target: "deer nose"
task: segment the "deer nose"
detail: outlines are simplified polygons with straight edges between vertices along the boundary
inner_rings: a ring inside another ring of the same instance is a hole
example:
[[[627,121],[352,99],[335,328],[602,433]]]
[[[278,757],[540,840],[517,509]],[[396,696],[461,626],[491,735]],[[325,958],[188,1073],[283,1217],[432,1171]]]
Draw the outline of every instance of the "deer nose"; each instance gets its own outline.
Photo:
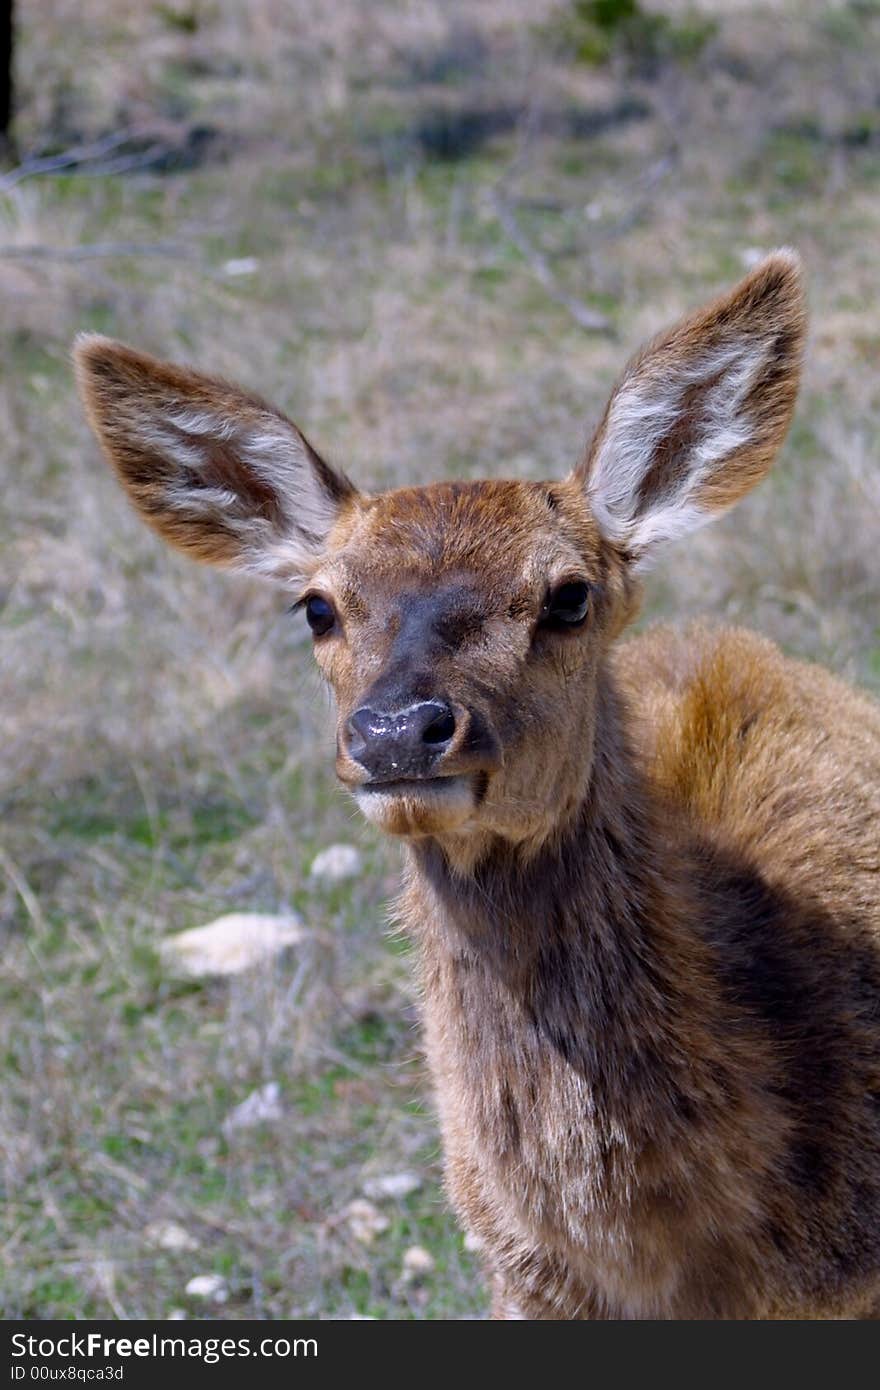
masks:
[[[389,781],[423,778],[431,775],[437,763],[452,741],[456,730],[456,720],[452,707],[440,698],[415,703],[394,711],[378,710],[362,705],[348,720],[349,756],[364,767],[373,781]]]

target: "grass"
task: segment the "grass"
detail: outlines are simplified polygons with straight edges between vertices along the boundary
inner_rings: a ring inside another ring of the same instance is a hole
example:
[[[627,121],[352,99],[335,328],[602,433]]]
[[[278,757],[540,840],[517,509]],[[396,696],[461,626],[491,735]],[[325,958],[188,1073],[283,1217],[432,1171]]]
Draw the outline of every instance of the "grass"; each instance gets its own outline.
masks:
[[[685,61],[586,65],[553,39],[558,2],[375,6],[254,4],[56,6],[44,0],[21,9],[19,144],[42,153],[139,126],[187,157],[104,177],[71,172],[26,179],[0,195],[0,545],[0,936],[3,946],[0,1117],[0,1311],[6,1318],[165,1317],[173,1310],[238,1317],[475,1317],[486,1308],[482,1282],[442,1198],[437,1131],[418,1043],[417,1005],[407,944],[388,934],[385,904],[396,884],[397,852],[359,824],[333,783],[331,711],[312,671],[302,620],[285,615],[283,596],[195,568],[163,551],[129,514],[86,429],[72,392],[67,353],[75,331],[94,328],[241,380],[273,398],[362,483],[378,486],[450,475],[560,476],[575,459],[627,352],[674,315],[738,276],[757,248],[797,243],[809,267],[814,327],[799,414],[773,478],[731,518],[678,548],[653,578],[645,619],[702,612],[747,624],[880,690],[877,326],[872,315],[880,273],[880,147],[874,113],[880,13],[864,5],[703,3],[714,37]],[[228,911],[296,909],[311,931],[295,958],[225,984],[188,985],[165,977],[157,953],[162,936]],[[498,221],[491,195],[502,186],[561,290],[608,315],[612,333],[587,335],[541,285]],[[390,1225],[369,1247],[356,1242],[342,1213],[370,1177],[407,1170],[422,1179],[412,1196],[382,1205]],[[222,1123],[233,1106],[271,1079],[282,1086],[283,1121],[225,1138]],[[324,887],[308,878],[313,855],[335,841],[358,844],[366,867],[357,880]],[[229,1302],[206,1309],[184,1293],[191,1276],[211,1271],[227,1279]],[[159,1220],[176,1220],[199,1242],[197,1251],[156,1249],[145,1232]],[[418,1243],[436,1263],[419,1281],[404,1276],[403,1253]],[[114,242],[142,252],[75,261],[58,254]]]

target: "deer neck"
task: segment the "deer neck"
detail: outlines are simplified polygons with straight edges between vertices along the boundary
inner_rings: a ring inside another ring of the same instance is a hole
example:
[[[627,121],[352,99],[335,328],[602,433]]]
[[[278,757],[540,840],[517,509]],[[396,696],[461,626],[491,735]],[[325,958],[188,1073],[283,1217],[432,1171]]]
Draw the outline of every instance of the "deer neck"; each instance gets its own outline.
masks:
[[[429,1049],[445,1069],[454,1055],[467,1073],[475,1056],[494,1087],[528,1056],[532,1074],[559,1082],[559,1072],[574,1078],[590,1105],[599,1107],[609,1125],[642,1125],[657,1133],[657,1106],[665,1096],[679,1115],[714,1052],[708,1015],[713,995],[704,946],[694,927],[698,909],[690,889],[687,867],[628,750],[620,699],[608,677],[600,689],[595,755],[583,800],[568,823],[535,854],[500,844],[466,875],[455,871],[439,846],[426,842],[413,848],[403,916],[422,943]]]

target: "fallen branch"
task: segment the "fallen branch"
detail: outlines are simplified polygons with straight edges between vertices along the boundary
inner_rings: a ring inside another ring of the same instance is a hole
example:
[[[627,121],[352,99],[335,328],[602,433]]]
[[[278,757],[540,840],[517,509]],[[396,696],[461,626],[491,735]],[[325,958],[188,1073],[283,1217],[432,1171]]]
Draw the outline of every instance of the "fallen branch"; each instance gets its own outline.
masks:
[[[103,258],[157,256],[183,258],[189,258],[194,253],[177,243],[169,242],[139,243],[135,242],[107,242],[103,243],[86,243],[80,246],[64,248],[36,244],[19,246],[0,246],[0,260],[28,260],[33,259],[69,261],[73,262]]]
[[[623,235],[639,222],[650,209],[654,190],[677,165],[677,151],[672,151],[653,163],[641,176],[634,185],[638,195],[631,207],[610,226],[596,229],[593,239],[594,244],[611,240]]]
[[[121,131],[90,144],[79,145],[50,156],[30,156],[0,178],[0,193],[8,192],[25,179],[30,177],[55,173],[80,171],[99,174],[120,172],[121,161],[127,161],[125,167],[142,167],[158,158],[168,148],[163,144],[153,144],[146,150],[118,155],[122,147],[147,137],[147,132],[136,128]]]
[[[492,191],[491,198],[493,208],[508,238],[520,253],[533,275],[552,299],[567,311],[570,316],[584,331],[605,333],[613,331],[613,325],[608,318],[563,290],[545,257],[529,240],[518,221],[512,208],[497,191]]]

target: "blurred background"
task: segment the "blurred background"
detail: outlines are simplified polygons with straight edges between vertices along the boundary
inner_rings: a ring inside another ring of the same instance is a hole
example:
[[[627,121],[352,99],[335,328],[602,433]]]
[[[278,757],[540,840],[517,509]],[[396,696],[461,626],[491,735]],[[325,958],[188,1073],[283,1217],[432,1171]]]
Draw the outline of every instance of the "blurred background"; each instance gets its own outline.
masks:
[[[398,876],[398,852],[361,825],[333,781],[331,709],[312,669],[304,621],[274,591],[198,568],[164,550],[129,513],[87,430],[72,390],[69,345],[86,328],[233,378],[275,400],[362,486],[420,483],[446,475],[562,476],[576,459],[627,354],[664,323],[733,281],[775,244],[797,245],[808,269],[813,324],[803,392],[790,436],[772,479],[727,520],[672,550],[652,576],[644,620],[699,612],[756,627],[793,651],[880,689],[880,316],[880,0],[704,0],[698,5],[630,0],[247,0],[16,0],[11,121],[0,171],[0,991],[0,1310],[5,1318],[323,1317],[458,1318],[483,1315],[481,1277],[445,1206],[407,943],[390,933],[386,904]],[[185,977],[160,945],[182,930],[242,911],[280,914],[301,924],[284,950],[250,969]]]

